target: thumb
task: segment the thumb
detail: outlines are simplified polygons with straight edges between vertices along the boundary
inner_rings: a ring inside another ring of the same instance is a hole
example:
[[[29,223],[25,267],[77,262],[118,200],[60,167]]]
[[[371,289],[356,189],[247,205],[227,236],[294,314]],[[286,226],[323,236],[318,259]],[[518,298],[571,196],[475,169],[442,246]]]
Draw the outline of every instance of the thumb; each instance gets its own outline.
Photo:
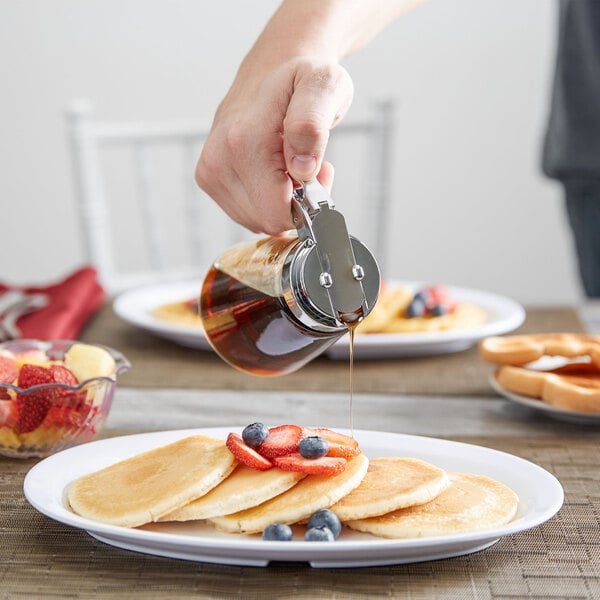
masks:
[[[320,170],[329,137],[329,131],[342,119],[352,102],[353,86],[349,74],[340,66],[336,64],[317,65],[306,63],[299,66],[295,79],[294,90],[289,102],[283,125],[283,142],[286,167],[291,177],[298,181],[305,181],[314,178]]]

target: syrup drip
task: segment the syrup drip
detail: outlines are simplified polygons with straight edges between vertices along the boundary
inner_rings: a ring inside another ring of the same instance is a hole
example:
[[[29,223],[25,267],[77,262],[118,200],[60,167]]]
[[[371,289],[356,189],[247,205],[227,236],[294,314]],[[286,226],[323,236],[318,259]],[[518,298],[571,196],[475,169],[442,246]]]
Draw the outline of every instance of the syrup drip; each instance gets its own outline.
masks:
[[[351,436],[354,437],[353,408],[353,388],[354,354],[355,330],[357,322],[351,324],[347,323],[349,335],[349,425],[351,432]]]
[[[349,334],[349,427],[352,437],[354,438],[353,405],[353,392],[354,384],[353,380],[354,364],[354,355],[355,329],[362,320],[364,315],[362,308],[352,313],[340,313],[340,320],[343,322],[347,329]]]

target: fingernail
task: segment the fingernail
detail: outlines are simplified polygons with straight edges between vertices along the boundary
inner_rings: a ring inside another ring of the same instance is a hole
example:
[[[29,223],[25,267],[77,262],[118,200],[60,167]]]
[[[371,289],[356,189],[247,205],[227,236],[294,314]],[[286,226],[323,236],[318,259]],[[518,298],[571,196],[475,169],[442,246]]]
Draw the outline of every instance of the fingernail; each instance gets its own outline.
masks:
[[[295,155],[292,159],[292,164],[293,170],[295,175],[304,178],[309,178],[314,176],[316,168],[317,162],[315,157],[310,155]]]

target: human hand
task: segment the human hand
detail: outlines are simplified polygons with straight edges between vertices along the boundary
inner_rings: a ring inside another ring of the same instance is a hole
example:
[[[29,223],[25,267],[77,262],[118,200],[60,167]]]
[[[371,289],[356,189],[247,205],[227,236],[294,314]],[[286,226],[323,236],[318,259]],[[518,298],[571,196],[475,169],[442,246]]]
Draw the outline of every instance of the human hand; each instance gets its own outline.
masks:
[[[287,61],[266,75],[248,66],[241,69],[232,87],[217,111],[210,134],[204,145],[196,170],[196,182],[231,218],[252,231],[275,235],[292,228],[291,201],[295,183],[316,177],[329,190],[333,181],[333,166],[323,159],[330,131],[344,116],[352,102],[353,84],[346,70],[336,63],[307,57]]]

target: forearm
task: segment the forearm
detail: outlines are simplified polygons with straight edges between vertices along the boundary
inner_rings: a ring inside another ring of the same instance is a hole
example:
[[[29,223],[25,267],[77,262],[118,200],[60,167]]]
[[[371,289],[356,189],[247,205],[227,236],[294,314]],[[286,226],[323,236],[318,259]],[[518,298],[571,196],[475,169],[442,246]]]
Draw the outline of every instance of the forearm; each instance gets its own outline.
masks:
[[[390,23],[423,0],[284,0],[270,20],[242,64],[242,70],[251,67],[255,75],[258,68],[267,72],[282,63],[299,56],[313,56],[321,60],[338,62],[365,45]]]
[[[325,187],[332,187],[333,167],[324,158],[330,130],[344,117],[352,101],[354,83],[339,61],[366,44],[383,29],[421,0],[284,0],[242,62],[231,87],[216,113],[211,133],[204,145],[196,173],[198,184],[235,220],[249,229],[274,235],[293,227],[291,216],[291,200],[295,183],[317,177]]]

